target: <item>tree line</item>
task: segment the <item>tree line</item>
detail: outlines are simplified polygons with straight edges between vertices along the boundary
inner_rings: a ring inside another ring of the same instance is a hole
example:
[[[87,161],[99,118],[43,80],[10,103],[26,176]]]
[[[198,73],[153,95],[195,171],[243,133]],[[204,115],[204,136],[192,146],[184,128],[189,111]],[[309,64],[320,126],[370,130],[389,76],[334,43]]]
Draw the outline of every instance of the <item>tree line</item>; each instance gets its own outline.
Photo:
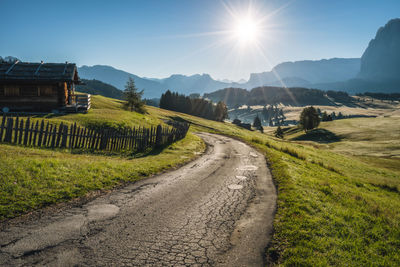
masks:
[[[204,118],[217,121],[222,121],[228,117],[228,113],[226,105],[221,101],[216,104],[203,98],[199,98],[194,95],[190,97],[176,92],[172,92],[169,90],[162,94],[160,100],[159,107],[165,109],[179,112]]]
[[[265,105],[261,113],[261,118],[263,122],[268,123],[269,126],[276,126],[283,125],[286,118],[283,112],[283,110],[282,108],[278,108],[278,106],[271,105],[267,107]]]
[[[377,99],[381,100],[398,101],[400,100],[400,93],[379,93],[367,92],[365,93],[360,93],[355,95],[360,96],[366,96]]]

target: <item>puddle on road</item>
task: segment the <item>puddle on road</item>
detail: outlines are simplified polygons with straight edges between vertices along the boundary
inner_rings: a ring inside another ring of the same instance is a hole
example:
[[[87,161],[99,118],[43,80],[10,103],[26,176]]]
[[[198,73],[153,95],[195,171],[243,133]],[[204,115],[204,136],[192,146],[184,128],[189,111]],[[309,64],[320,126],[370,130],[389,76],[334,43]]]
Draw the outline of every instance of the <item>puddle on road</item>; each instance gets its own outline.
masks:
[[[237,175],[236,178],[240,180],[245,180],[248,178],[245,176]]]
[[[253,152],[250,152],[250,156],[251,156],[255,158],[256,158],[259,156]]]
[[[238,184],[230,184],[232,185],[228,185],[228,188],[232,190],[238,190],[243,188],[243,186]]]
[[[214,155],[214,159],[219,160],[220,160],[224,159],[229,158],[227,154],[225,153],[215,153]]]
[[[87,207],[88,211],[88,215],[87,216],[89,221],[102,220],[115,216],[119,211],[119,207],[115,205],[109,204],[100,204],[98,205],[94,205]]]
[[[246,166],[239,167],[238,170],[245,171],[254,171],[258,169],[258,167],[253,165],[244,165]]]

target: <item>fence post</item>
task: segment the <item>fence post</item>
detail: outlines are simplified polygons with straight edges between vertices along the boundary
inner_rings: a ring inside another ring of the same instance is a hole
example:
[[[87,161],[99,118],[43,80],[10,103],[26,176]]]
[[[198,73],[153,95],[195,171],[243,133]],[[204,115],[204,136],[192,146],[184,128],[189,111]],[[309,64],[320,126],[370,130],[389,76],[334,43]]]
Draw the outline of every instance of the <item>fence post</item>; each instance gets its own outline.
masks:
[[[44,120],[42,120],[41,123],[39,132],[38,143],[38,147],[41,147],[42,143],[43,134],[44,126]]]
[[[66,125],[64,125],[62,129],[62,135],[61,144],[61,148],[66,148],[67,144],[68,130],[68,126]]]
[[[13,143],[17,143],[18,134],[19,118],[17,115],[15,125],[14,135],[14,139]]]
[[[24,123],[23,119],[21,119],[19,129],[19,137],[18,144],[22,144],[22,143],[23,127]],[[1,141],[1,136],[0,139]]]
[[[47,122],[46,127],[44,134],[44,138],[42,139],[44,139],[42,143],[44,144],[42,145],[46,147],[47,145],[48,147],[48,138],[49,126],[49,122]]]
[[[156,131],[156,142],[155,146],[158,147],[162,146],[161,145],[162,139],[162,126],[160,125],[158,125]]]
[[[33,122],[29,125],[28,129],[29,133],[29,136],[28,145],[31,145],[32,144],[33,132],[34,126],[34,122]]]
[[[55,144],[57,148],[60,146],[61,136],[62,138],[62,133],[64,126],[64,125],[65,124],[61,123],[58,129],[57,138],[56,140],[56,144]]]
[[[13,126],[13,120],[12,118],[8,118],[7,121],[6,131],[5,136],[5,142],[7,142],[11,143],[12,132]]]
[[[6,114],[3,114],[3,115],[0,131],[0,143],[3,139],[3,134],[5,126],[6,118]]]

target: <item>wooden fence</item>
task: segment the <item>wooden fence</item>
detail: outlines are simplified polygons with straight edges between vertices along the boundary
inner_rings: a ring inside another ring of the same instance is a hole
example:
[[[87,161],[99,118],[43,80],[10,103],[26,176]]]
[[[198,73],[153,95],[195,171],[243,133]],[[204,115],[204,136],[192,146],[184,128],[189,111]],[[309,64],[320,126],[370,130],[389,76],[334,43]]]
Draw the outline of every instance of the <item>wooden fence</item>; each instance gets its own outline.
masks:
[[[141,127],[135,128],[125,128],[121,130],[105,129],[99,131],[78,126],[76,124],[68,125],[63,123],[56,125],[44,120],[32,122],[30,118],[24,119],[3,116],[0,127],[0,142],[36,147],[79,149],[101,150],[112,151],[143,151],[149,148],[159,147],[176,141],[185,137],[190,125],[186,123],[174,123],[173,127],[164,127],[160,126],[148,128]]]

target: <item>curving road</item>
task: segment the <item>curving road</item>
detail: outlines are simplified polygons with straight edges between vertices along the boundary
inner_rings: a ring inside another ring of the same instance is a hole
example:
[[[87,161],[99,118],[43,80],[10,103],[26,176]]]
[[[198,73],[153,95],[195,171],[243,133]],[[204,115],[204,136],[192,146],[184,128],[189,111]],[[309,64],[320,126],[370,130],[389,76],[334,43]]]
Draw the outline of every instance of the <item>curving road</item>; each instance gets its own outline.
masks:
[[[177,170],[149,178],[102,196],[80,207],[75,207],[48,215],[44,215],[38,220],[8,227],[0,233],[0,266],[29,266],[33,265],[60,266],[229,266],[263,266],[264,251],[269,241],[276,201],[276,191],[264,157],[254,149],[241,142],[223,136],[201,133],[200,135],[208,145],[206,153],[198,159]]]

